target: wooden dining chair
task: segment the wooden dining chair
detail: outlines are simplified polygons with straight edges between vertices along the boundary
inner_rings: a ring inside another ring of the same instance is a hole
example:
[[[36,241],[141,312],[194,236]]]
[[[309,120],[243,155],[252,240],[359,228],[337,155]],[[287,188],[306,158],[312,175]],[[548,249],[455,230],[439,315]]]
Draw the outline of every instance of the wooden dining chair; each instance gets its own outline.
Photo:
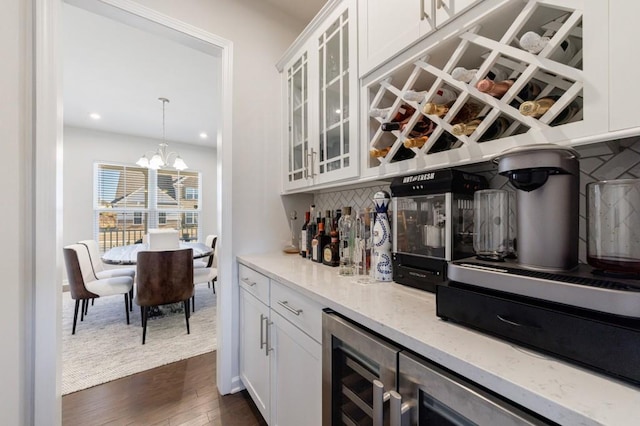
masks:
[[[129,312],[130,306],[128,298],[133,285],[133,278],[128,276],[124,276],[99,279],[95,276],[86,246],[79,244],[74,244],[64,247],[64,257],[71,296],[75,301],[74,316],[72,334],[75,334],[80,301],[82,301],[82,306],[81,321],[83,321],[89,299],[121,294],[124,294],[127,325],[129,322]]]
[[[95,276],[99,279],[127,276],[132,278],[135,283],[135,275],[136,271],[135,268],[118,268],[106,269],[100,257],[98,243],[94,240],[82,240],[77,243],[84,245],[87,249]],[[129,295],[129,301],[130,305],[128,309],[132,310],[133,302],[133,286]]]
[[[143,328],[142,345],[146,342],[147,319],[151,307],[160,305],[183,302],[187,331],[190,335],[189,321],[190,313],[190,305],[189,300],[193,295],[194,290],[193,277],[193,249],[185,249],[161,251],[142,251],[137,253],[137,269],[138,277],[137,281],[135,301],[141,308],[142,324]]]

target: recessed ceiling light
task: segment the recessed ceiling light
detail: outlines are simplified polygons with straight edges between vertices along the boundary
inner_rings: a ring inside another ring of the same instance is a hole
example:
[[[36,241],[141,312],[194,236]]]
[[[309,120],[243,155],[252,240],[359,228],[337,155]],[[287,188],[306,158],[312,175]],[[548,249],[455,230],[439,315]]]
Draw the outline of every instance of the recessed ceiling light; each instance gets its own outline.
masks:
[[[203,132],[202,131],[199,135],[201,139],[207,139],[208,136],[207,133]]]
[[[96,113],[92,113],[90,114],[90,118],[91,118],[95,120],[99,120],[101,118],[100,114]]]

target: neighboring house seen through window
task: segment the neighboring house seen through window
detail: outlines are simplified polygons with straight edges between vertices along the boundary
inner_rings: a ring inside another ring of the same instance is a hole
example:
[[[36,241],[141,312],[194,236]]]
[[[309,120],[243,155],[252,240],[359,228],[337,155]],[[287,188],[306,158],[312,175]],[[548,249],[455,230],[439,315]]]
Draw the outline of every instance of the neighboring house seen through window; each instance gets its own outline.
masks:
[[[192,171],[162,170],[151,170],[134,166],[129,166],[101,163],[95,163],[94,193],[94,208],[95,216],[94,237],[99,243],[101,250],[105,251],[115,246],[133,244],[140,241],[150,228],[167,228],[180,230],[182,240],[196,240],[199,234],[198,219],[200,212],[199,200],[201,190],[200,173]]]

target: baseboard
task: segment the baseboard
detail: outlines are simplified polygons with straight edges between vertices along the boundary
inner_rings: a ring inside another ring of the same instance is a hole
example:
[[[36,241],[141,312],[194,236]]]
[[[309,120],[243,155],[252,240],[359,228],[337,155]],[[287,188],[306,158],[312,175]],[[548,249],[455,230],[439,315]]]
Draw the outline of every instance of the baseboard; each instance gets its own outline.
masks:
[[[230,393],[233,394],[241,391],[245,389],[245,387],[241,380],[239,376],[236,376],[232,378],[231,385],[231,389]]]

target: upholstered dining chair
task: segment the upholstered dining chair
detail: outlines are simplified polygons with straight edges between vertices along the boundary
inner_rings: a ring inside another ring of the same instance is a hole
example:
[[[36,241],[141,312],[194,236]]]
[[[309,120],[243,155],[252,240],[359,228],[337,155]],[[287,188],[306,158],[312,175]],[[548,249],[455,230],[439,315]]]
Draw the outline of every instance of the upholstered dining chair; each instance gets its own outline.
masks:
[[[125,276],[131,277],[135,281],[135,274],[136,272],[135,268],[118,268],[106,269],[100,258],[98,243],[94,240],[82,240],[77,243],[84,245],[88,251],[92,267],[96,278],[101,279]],[[133,289],[132,287],[129,297],[129,301],[130,305],[128,309],[132,310],[133,302]]]
[[[179,302],[183,302],[187,331],[190,335],[189,323],[190,309],[189,299],[193,296],[194,287],[193,280],[193,252],[190,248],[186,249],[159,251],[142,251],[137,254],[137,280],[135,301],[141,308],[142,324],[143,328],[142,345],[146,340],[147,320],[150,308],[155,306]]]
[[[169,229],[149,229],[147,236],[149,251],[159,251],[179,249],[180,245],[179,240],[179,233],[177,230]]]
[[[213,253],[210,257],[206,267],[194,267],[194,285],[206,282],[208,286],[212,286],[214,295],[216,293],[215,288],[215,283],[217,280],[217,255],[218,245],[216,242],[217,236],[213,243]],[[195,312],[195,294],[192,298],[192,311]]]
[[[214,253],[209,256],[205,258],[199,259],[194,260],[194,268],[217,267],[214,263],[214,258],[215,248],[217,241],[217,235],[211,234],[206,236],[205,240],[205,244],[213,249],[214,249]]]
[[[109,296],[113,295],[124,294],[127,325],[129,322],[129,312],[130,306],[128,298],[133,286],[133,277],[125,276],[98,279],[94,273],[86,246],[79,244],[73,244],[64,247],[64,256],[71,296],[75,301],[74,316],[72,334],[75,334],[78,312],[81,300],[82,306],[81,322],[84,318],[87,304],[90,299]]]

